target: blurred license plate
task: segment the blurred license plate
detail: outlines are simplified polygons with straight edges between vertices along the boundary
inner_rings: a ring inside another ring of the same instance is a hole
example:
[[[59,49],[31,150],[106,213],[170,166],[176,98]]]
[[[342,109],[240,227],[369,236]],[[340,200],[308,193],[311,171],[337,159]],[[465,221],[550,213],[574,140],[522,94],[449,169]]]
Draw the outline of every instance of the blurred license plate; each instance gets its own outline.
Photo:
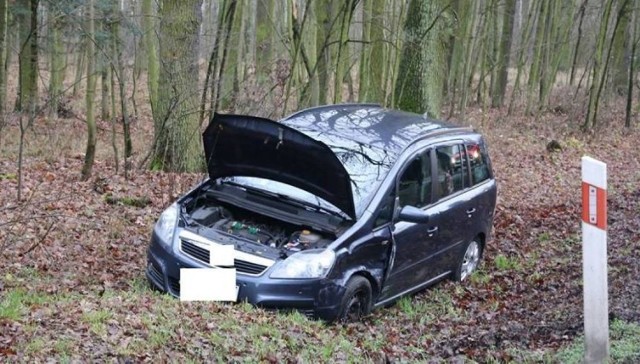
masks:
[[[236,284],[236,272],[235,268],[180,268],[180,301],[225,301],[236,302],[238,296],[239,288]]]

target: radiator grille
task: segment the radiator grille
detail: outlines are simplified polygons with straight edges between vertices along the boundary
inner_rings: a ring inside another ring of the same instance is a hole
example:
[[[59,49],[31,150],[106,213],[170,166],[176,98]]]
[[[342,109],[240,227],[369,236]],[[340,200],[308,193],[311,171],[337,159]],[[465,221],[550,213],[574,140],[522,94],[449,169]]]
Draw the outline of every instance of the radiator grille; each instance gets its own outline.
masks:
[[[187,240],[181,240],[181,249],[183,253],[197,260],[206,264],[209,264],[210,260],[210,251]],[[268,267],[268,266],[255,263],[244,260],[234,259],[234,265],[237,273],[240,273],[252,275],[258,275],[263,273]]]

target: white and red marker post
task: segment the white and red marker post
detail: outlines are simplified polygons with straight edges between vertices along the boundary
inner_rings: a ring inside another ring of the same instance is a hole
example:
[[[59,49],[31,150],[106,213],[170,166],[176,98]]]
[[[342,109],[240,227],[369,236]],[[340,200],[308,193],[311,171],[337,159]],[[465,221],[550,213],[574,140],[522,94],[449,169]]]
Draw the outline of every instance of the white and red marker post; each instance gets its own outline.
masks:
[[[583,258],[584,319],[585,339],[585,363],[602,363],[607,361],[609,356],[608,292],[607,269],[607,176],[606,163],[584,156],[582,160],[582,224]]]

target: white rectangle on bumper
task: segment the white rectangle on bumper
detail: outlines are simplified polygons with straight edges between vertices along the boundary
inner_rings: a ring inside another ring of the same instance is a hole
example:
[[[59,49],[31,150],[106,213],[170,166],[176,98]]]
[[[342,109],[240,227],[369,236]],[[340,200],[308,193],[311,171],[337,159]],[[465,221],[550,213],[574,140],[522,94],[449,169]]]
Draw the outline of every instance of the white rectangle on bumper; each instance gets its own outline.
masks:
[[[237,301],[238,291],[236,284],[236,268],[180,268],[180,301]]]

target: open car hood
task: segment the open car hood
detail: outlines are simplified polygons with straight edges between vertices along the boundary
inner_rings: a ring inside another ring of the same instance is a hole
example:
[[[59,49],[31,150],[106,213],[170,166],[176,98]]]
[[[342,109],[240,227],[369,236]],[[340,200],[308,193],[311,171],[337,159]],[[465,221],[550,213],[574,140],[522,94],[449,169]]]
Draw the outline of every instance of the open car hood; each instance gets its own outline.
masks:
[[[349,174],[335,154],[327,145],[283,124],[267,119],[252,116],[219,114],[215,113],[203,134],[203,139],[208,172],[211,179],[235,176],[247,176],[264,178],[288,184],[312,193],[339,208],[355,221],[355,209]]]

